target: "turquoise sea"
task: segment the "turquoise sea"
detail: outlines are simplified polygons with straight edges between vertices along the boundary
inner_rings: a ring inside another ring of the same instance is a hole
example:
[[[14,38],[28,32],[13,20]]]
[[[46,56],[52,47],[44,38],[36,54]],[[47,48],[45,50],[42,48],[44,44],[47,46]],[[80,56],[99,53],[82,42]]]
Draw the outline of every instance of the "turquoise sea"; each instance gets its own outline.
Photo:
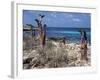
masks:
[[[80,42],[80,38],[81,36],[79,31],[81,30],[81,29],[86,31],[88,42],[91,43],[91,29],[89,28],[73,28],[59,27],[48,27],[46,28],[47,38],[53,37],[57,38],[55,37],[61,37],[59,38],[65,37],[67,41],[68,40],[70,42],[79,43]]]

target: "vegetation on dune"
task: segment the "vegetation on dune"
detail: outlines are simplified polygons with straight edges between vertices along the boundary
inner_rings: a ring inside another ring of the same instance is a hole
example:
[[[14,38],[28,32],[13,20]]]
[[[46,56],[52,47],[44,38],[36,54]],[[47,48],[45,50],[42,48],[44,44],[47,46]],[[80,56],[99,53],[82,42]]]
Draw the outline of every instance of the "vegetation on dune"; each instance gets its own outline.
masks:
[[[27,58],[22,61],[26,61],[27,59],[31,60],[27,63],[25,63],[23,67],[24,67],[24,69],[40,68],[57,68],[64,67],[68,67],[72,66],[70,67],[77,66],[83,66],[84,64],[85,63],[81,63],[79,60],[80,55],[79,54],[80,49],[77,49],[80,47],[76,45],[68,45],[66,49],[66,46],[62,45],[60,44],[62,43],[58,43],[56,46],[53,42],[54,41],[47,41],[45,46],[44,47],[38,46],[36,47],[38,48],[29,52],[28,51],[28,55]],[[56,41],[55,43],[57,43]],[[32,59],[29,59],[30,58]]]
[[[31,52],[31,56],[29,56],[33,58],[30,62],[30,63],[27,63],[30,64],[31,63],[32,64],[31,67],[32,68],[44,68],[42,67],[47,68],[51,68],[60,67],[67,66],[67,53],[63,48],[61,49],[56,49],[56,47],[53,43],[49,41],[45,47],[43,49],[41,46],[37,46],[39,47],[34,51],[36,52]],[[65,63],[65,65],[61,65],[64,64]]]

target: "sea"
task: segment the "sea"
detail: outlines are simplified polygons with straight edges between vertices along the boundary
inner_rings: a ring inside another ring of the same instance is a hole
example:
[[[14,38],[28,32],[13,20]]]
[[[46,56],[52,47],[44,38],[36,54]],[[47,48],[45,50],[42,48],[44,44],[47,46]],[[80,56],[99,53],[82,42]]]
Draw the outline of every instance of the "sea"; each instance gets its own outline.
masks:
[[[59,27],[47,27],[46,30],[46,37],[49,38],[53,37],[56,38],[61,38],[65,37],[65,38],[69,43],[73,43],[71,42],[76,43],[80,43],[81,36],[80,31],[81,30],[85,30],[87,35],[87,40],[90,45],[91,43],[91,29],[89,28],[73,28]]]
[[[81,36],[80,31],[81,30],[85,30],[87,35],[87,40],[90,45],[91,43],[91,29],[89,28],[70,28],[66,27],[68,28],[64,27],[46,27],[46,38],[65,38],[67,42],[72,43],[80,43]],[[25,37],[25,35],[27,39],[27,36],[31,36],[31,32],[29,31],[25,32],[23,32],[23,36]],[[36,32],[36,34],[37,34],[37,33]]]

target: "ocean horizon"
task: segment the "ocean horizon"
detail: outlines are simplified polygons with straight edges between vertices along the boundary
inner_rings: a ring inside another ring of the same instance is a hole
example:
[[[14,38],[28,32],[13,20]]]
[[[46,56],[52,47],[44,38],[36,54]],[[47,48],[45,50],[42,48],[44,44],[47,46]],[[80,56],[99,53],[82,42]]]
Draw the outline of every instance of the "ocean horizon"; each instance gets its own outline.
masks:
[[[91,42],[91,29],[89,28],[73,28],[59,27],[47,27],[46,30],[46,34],[47,38],[54,37],[56,38],[61,37],[59,38],[65,37],[67,41],[68,40],[70,42],[79,43],[80,42],[80,38],[81,36],[79,31],[81,30],[85,30],[87,35],[87,39],[90,44]]]
[[[46,27],[46,38],[53,38],[51,37],[56,38],[63,38],[63,37],[68,41],[71,43],[71,42],[75,43],[79,43],[81,38],[80,32],[78,31],[83,30],[85,30],[86,31],[88,43],[92,44],[91,43],[91,29],[89,28],[76,28],[62,27]],[[25,32],[24,36],[27,35],[27,36],[32,34],[29,32]],[[37,34],[37,33],[36,32],[36,34]]]

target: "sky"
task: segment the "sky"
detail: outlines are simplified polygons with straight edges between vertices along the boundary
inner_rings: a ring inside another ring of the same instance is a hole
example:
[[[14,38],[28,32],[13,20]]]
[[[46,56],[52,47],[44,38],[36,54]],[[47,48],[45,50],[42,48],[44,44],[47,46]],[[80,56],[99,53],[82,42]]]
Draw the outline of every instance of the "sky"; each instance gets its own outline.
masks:
[[[47,25],[47,27],[65,27],[78,28],[76,27],[81,28],[90,28],[91,26],[91,14],[89,13],[83,13],[69,12],[61,12],[47,11],[41,11],[27,10],[23,10],[23,25],[30,24],[34,25],[32,26],[37,26],[36,21],[35,23],[35,19],[37,19],[39,14],[45,15],[44,19],[43,17],[43,22],[42,23]]]

